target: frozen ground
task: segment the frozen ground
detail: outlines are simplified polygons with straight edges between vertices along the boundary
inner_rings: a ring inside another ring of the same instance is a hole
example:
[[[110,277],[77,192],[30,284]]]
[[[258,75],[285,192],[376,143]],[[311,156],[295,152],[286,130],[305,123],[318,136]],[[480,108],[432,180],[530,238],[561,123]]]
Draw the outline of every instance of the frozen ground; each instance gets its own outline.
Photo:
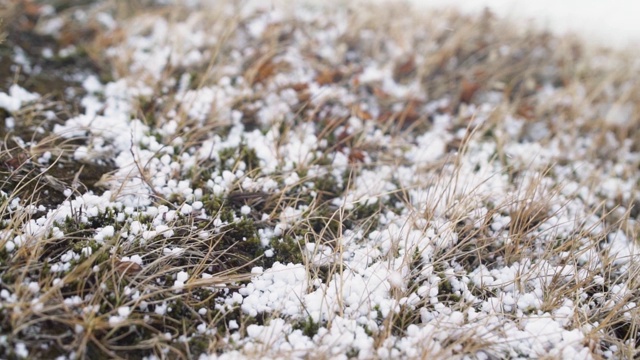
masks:
[[[500,21],[493,16],[413,11],[404,4],[362,7],[316,3],[243,7],[232,1],[146,6],[106,1],[78,7],[40,6],[24,0],[3,12],[7,37],[2,47],[0,196],[0,358],[172,358],[229,359],[246,358],[613,359],[638,357],[640,318],[639,176],[640,160],[640,66],[635,55],[598,48]]]

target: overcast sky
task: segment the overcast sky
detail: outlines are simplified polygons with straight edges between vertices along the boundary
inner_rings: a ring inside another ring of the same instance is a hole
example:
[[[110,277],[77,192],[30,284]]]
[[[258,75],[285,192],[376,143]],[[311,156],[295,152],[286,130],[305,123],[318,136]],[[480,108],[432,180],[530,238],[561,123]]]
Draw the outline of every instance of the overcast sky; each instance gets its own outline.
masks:
[[[486,6],[499,16],[521,19],[533,18],[537,25],[557,31],[574,31],[588,38],[605,43],[619,46],[640,45],[640,0],[409,0],[421,6],[456,6],[463,10],[469,12],[482,10]]]

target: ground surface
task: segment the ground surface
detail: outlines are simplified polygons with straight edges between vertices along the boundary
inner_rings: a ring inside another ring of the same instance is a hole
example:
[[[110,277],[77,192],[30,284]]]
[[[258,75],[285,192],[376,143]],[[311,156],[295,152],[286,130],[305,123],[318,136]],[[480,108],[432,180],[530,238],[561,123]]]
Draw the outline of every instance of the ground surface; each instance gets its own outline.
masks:
[[[639,354],[640,249],[638,215],[640,156],[640,66],[634,53],[607,50],[498,21],[489,13],[468,17],[450,12],[415,12],[404,4],[373,6],[298,4],[261,6],[228,2],[165,5],[150,1],[88,1],[39,3],[15,0],[0,8],[4,40],[0,47],[1,182],[0,225],[0,358],[382,358],[573,359],[632,358]]]

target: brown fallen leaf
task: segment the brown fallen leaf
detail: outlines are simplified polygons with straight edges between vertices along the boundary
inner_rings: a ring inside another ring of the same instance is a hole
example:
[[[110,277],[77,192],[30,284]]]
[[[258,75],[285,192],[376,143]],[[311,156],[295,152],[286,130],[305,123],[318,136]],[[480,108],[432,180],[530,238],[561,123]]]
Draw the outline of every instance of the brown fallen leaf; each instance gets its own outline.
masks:
[[[343,75],[341,71],[332,69],[328,69],[321,72],[316,76],[315,81],[320,85],[326,85],[336,83],[342,80],[344,75]]]
[[[365,158],[364,152],[361,150],[356,148],[352,148],[349,154],[348,159],[349,163],[353,164],[354,163],[363,163]]]
[[[296,91],[298,99],[299,102],[304,103],[310,100],[311,96],[310,92],[309,91],[309,85],[306,83],[298,83],[291,85],[291,87],[294,91]]]
[[[354,105],[352,108],[352,114],[357,117],[363,120],[370,120],[374,117],[370,113],[362,109],[362,106]]]
[[[351,86],[354,88],[358,88],[361,84],[358,76],[355,76],[351,78]]]
[[[455,152],[459,151],[463,144],[463,141],[460,139],[452,139],[454,140],[449,141],[446,146],[446,152]]]
[[[341,149],[348,145],[346,144],[349,140],[353,138],[353,135],[349,134],[346,128],[345,130],[344,130],[338,134],[337,139],[338,148]]]
[[[480,84],[476,82],[465,79],[463,79],[461,83],[461,90],[459,98],[460,102],[465,103],[470,103],[474,95],[480,88]]]
[[[36,17],[40,15],[42,10],[43,5],[38,4],[33,1],[29,0],[21,2],[24,4],[24,14],[29,16]]]
[[[288,28],[281,22],[276,22],[274,23],[268,24],[262,34],[262,38],[266,40],[272,39],[280,43],[291,40],[292,39],[293,31],[292,29]]]
[[[374,86],[372,90],[375,97],[376,97],[380,100],[385,100],[389,98],[390,96],[379,86]]]
[[[385,111],[380,114],[377,119],[377,122],[381,123],[385,123],[391,121],[395,118],[393,113],[389,111]]]
[[[20,153],[15,156],[3,161],[2,164],[9,169],[12,170],[18,169],[28,161],[28,156],[24,153]]]
[[[273,61],[267,61],[261,64],[260,64],[257,70],[257,72],[254,78],[253,79],[253,83],[261,83],[276,73],[276,64],[273,63]]]
[[[516,114],[521,117],[527,120],[531,120],[534,119],[535,115],[535,106],[527,102],[521,102],[516,110]]]
[[[137,263],[129,261],[122,261],[118,260],[115,265],[115,269],[119,274],[128,276],[132,276],[137,274],[142,270],[142,266]]]
[[[418,100],[412,99],[407,102],[407,103],[403,111],[399,115],[399,119],[400,123],[404,125],[408,125],[412,124],[418,120],[421,115],[418,109],[421,104]]]
[[[416,71],[416,66],[415,57],[411,55],[407,60],[396,65],[393,72],[393,77],[395,81],[400,81],[412,75]]]

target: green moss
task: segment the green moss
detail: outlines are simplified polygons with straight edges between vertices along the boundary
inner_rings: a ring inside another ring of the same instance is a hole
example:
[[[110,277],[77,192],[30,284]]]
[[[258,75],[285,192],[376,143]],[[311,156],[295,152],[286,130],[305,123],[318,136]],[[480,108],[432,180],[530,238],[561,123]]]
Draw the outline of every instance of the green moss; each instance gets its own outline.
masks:
[[[276,261],[285,264],[289,263],[300,264],[303,262],[303,256],[301,250],[304,240],[302,239],[297,239],[289,235],[286,235],[281,238],[274,238],[270,241],[270,245],[274,251],[274,256],[265,260],[265,265],[269,267]]]
[[[218,215],[223,222],[232,223],[235,217],[235,213],[230,209],[228,208],[224,208],[219,211]]]
[[[239,145],[241,146],[223,149],[219,153],[220,163],[224,169],[231,170],[235,169],[239,162],[243,162],[246,166],[245,171],[254,173],[260,169],[260,161],[254,149],[250,148],[244,144]]]
[[[365,324],[364,328],[365,334],[370,337],[373,337],[375,335],[373,331],[367,326]]]
[[[101,264],[107,262],[110,258],[110,257],[109,253],[105,251],[101,253],[97,256],[96,261],[97,264]]]
[[[246,218],[244,218],[236,222],[230,224],[224,229],[225,235],[232,238],[236,241],[245,241],[249,239],[253,238],[257,236],[257,230],[253,221]]]
[[[4,271],[0,273],[0,279],[3,284],[13,284],[15,281],[16,277],[14,273],[12,272],[8,272]]]
[[[347,351],[346,356],[350,359],[358,358],[359,353],[359,349],[351,348]]]
[[[208,353],[209,341],[206,337],[199,336],[194,336],[190,338],[189,342],[190,352],[193,354],[199,354]]]
[[[408,287],[410,289],[412,289],[419,284],[416,283],[416,275],[422,273],[423,267],[422,255],[418,248],[416,247],[413,253],[411,263],[410,261],[409,267],[410,273],[414,276],[409,276]]]
[[[237,267],[243,267],[261,257],[264,253],[264,249],[258,236],[256,227],[253,221],[247,218],[227,225],[222,229],[220,238],[212,238],[211,246],[214,246],[215,251],[220,253],[217,262],[214,266],[214,270],[218,271],[231,269]]]
[[[317,334],[320,327],[320,323],[314,322],[311,316],[309,316],[302,321],[299,321],[293,324],[293,329],[298,330],[302,330],[303,334],[308,337],[311,338]]]
[[[211,194],[205,194],[202,199],[203,206],[207,213],[212,215],[214,218],[222,208],[225,201],[221,198]]]
[[[229,223],[233,223],[235,217],[235,213],[233,209],[228,205],[224,198],[210,194],[205,194],[202,199],[204,209],[214,218],[219,217],[221,221]]]
[[[308,221],[311,226],[311,230],[316,234],[323,234],[323,239],[326,241],[330,241],[336,238],[341,232],[343,225],[340,221],[326,205],[320,209],[314,210],[314,216],[312,217],[307,216]],[[302,232],[306,230],[300,229],[296,232],[301,236],[303,236]]]
[[[398,336],[404,336],[406,330],[409,325],[413,324],[417,324],[421,323],[421,318],[418,312],[410,307],[402,304],[398,313],[389,316],[393,316],[392,328],[391,330],[393,335]]]
[[[55,225],[65,234],[74,233],[85,230],[89,227],[87,225],[79,220],[80,214],[76,216],[69,216],[65,217],[64,221],[61,223],[56,222]]]
[[[82,240],[74,244],[72,248],[73,251],[79,253],[85,248],[87,247],[91,248],[94,252],[98,250],[100,246],[95,240],[91,239],[89,240]]]
[[[378,216],[382,209],[382,205],[379,201],[372,204],[362,204],[357,206],[351,213],[349,219],[351,223],[347,223],[347,226],[361,225],[363,221],[367,222],[369,228],[377,228],[379,224],[379,218]]]
[[[246,168],[248,172],[253,172],[258,169],[259,169],[260,165],[259,159],[255,150],[247,147],[248,146],[242,146],[240,153],[240,159],[246,164]]]
[[[228,160],[236,158],[237,150],[239,149],[235,148],[231,147],[232,148],[226,148],[219,151],[218,156],[222,164],[225,164]]]
[[[338,184],[336,180],[333,175],[327,173],[327,175],[314,179],[315,189],[319,196],[322,196],[323,200],[325,198],[332,199],[338,196],[344,191]]]
[[[205,161],[201,162],[196,166],[190,167],[186,173],[185,177],[191,180],[191,187],[195,189],[197,188],[206,189],[206,183],[212,178],[212,174],[217,170],[218,166],[214,162],[210,160]]]
[[[442,302],[447,302],[456,303],[460,301],[461,297],[455,294],[452,286],[450,282],[446,279],[442,279],[438,285],[438,299]]]
[[[308,175],[308,169],[304,167],[301,167],[297,169],[297,172],[299,176],[301,179],[305,179]]]

